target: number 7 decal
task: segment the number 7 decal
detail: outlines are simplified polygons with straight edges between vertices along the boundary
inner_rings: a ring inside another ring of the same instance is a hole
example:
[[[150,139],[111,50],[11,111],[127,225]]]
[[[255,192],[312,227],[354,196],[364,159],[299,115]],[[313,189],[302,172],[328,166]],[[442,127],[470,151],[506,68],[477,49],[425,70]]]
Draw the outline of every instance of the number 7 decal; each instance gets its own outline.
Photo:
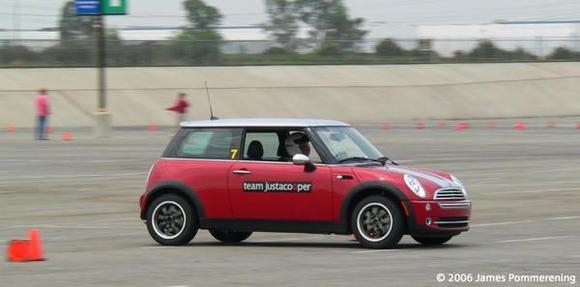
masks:
[[[238,149],[233,148],[233,149],[230,150],[231,156],[231,158],[232,160],[237,158]]]

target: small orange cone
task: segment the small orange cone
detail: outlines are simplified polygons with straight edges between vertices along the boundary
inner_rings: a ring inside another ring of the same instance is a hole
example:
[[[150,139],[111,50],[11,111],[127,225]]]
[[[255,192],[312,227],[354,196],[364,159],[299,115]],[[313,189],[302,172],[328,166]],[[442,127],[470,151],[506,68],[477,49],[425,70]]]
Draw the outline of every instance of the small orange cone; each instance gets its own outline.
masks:
[[[35,229],[31,229],[29,232],[29,240],[14,240],[10,241],[8,248],[7,255],[7,260],[10,262],[19,262],[42,261],[46,259],[43,257],[42,244],[40,238],[39,231]]]
[[[16,127],[11,123],[10,123],[6,126],[5,131],[8,132],[16,132]]]
[[[69,131],[64,131],[62,134],[62,141],[72,141],[72,133]]]
[[[463,123],[459,123],[455,125],[454,130],[457,131],[458,131],[469,128],[469,124],[465,122],[461,122]]]
[[[580,123],[578,123],[576,127],[577,130],[580,130]]]
[[[426,125],[422,123],[417,123],[415,126],[416,129],[425,129],[426,127]]]
[[[42,244],[41,241],[39,231],[35,229],[31,229],[30,231],[29,229],[29,239],[30,243],[29,250],[29,260],[34,261],[41,261],[45,260],[43,256]]]
[[[382,129],[391,129],[391,127],[392,127],[390,123],[383,123],[381,126]]]
[[[158,130],[158,129],[156,125],[149,125],[147,129],[148,131],[153,132]]]
[[[525,123],[519,122],[515,124],[514,127],[517,130],[524,130],[528,127],[524,124]]]

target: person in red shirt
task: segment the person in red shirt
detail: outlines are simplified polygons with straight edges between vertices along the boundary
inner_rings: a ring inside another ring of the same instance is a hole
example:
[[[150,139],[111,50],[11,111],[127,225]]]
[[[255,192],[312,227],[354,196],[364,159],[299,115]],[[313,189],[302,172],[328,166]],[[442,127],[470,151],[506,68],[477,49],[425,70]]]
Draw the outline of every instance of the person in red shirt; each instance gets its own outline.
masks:
[[[179,128],[180,123],[186,119],[186,116],[189,105],[189,102],[185,99],[186,95],[185,93],[179,93],[177,99],[175,103],[172,107],[167,108],[167,110],[175,112],[177,115],[177,127]]]
[[[36,140],[47,140],[46,131],[47,124],[48,120],[48,116],[50,115],[50,105],[49,100],[48,93],[46,89],[40,89],[37,96],[35,100],[37,121],[36,134]]]

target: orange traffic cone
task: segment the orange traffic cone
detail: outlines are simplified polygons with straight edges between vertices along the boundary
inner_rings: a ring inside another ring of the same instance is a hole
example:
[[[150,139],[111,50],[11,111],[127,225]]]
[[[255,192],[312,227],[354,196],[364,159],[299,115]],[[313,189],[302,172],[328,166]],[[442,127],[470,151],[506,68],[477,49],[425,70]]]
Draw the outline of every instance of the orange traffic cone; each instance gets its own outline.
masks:
[[[391,128],[391,124],[389,123],[383,123],[381,127],[383,129],[389,129]]]
[[[39,231],[35,229],[31,229],[30,231],[29,229],[29,239],[30,243],[29,250],[29,260],[34,261],[41,261],[45,260],[43,256],[42,244],[41,241]]]
[[[457,131],[458,131],[469,128],[469,123],[465,122],[461,122],[463,123],[459,123],[455,125],[454,130]]]
[[[520,122],[519,122],[514,125],[514,129],[521,130],[525,130],[527,127],[524,123]]]
[[[423,123],[417,123],[415,126],[416,129],[425,129],[426,127],[427,126]]]
[[[9,262],[19,262],[42,261],[46,259],[43,256],[43,255],[39,231],[35,229],[31,229],[29,232],[29,240],[11,240],[8,247],[7,258]]]
[[[155,132],[153,131],[157,131],[157,129],[158,129],[156,125],[149,125],[148,127],[148,131]]]
[[[577,130],[580,130],[580,123],[578,123],[576,127]]]
[[[5,127],[5,131],[8,132],[16,132],[16,127],[11,123],[10,123]]]
[[[62,141],[72,141],[72,133],[69,131],[64,131],[62,134]]]

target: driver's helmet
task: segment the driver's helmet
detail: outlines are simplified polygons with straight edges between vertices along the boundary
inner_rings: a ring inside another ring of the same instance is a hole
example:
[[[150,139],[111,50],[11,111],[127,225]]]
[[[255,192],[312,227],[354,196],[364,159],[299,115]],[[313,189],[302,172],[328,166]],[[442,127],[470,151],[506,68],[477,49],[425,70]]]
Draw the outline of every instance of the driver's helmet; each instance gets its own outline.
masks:
[[[285,144],[286,150],[289,156],[292,157],[297,154],[301,154],[302,152],[299,147],[299,143],[304,142],[309,142],[308,138],[305,134],[301,132],[297,132],[292,134],[286,138]]]

